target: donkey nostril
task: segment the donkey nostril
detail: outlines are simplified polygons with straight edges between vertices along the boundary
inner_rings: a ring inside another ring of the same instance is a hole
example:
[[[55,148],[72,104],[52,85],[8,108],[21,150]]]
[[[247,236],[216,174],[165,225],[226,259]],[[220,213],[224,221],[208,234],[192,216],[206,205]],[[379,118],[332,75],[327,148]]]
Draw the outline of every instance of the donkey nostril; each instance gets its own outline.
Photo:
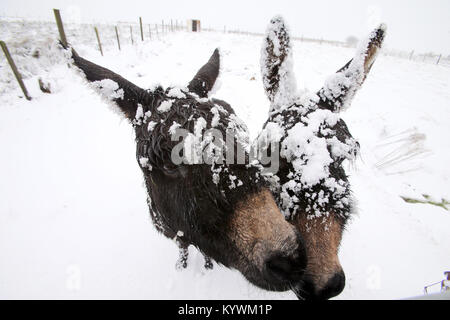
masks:
[[[312,278],[308,276],[301,280],[301,285],[297,285],[294,290],[299,299],[318,300],[325,300],[336,296],[341,293],[345,286],[345,275],[342,271],[333,275],[323,288],[317,288]]]
[[[302,277],[305,263],[299,258],[287,257],[279,255],[275,255],[266,261],[266,268],[270,276],[272,276],[280,280],[290,282],[298,281]]]
[[[287,258],[279,257],[275,257],[270,259],[269,259],[266,264],[267,268],[271,273],[280,278],[285,279],[290,273],[292,269],[291,267],[291,263]]]
[[[339,272],[334,275],[328,282],[319,294],[321,297],[321,299],[328,299],[332,297],[336,296],[342,292],[345,286],[345,276],[344,272]]]

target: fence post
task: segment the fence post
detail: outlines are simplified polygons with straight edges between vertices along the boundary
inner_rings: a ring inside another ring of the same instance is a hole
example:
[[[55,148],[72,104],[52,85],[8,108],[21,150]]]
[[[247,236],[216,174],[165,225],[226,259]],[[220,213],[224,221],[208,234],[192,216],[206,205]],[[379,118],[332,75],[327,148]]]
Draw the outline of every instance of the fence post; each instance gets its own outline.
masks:
[[[99,49],[101,53],[102,57],[103,55],[102,46],[101,44],[99,35],[97,27],[94,27],[94,28],[98,42]]]
[[[440,54],[436,63],[438,65],[440,61],[442,54]]]
[[[67,47],[67,41],[64,30],[62,20],[61,18],[59,9],[53,9],[57,25],[60,37],[60,39],[64,46]]]
[[[161,32],[164,36],[164,20],[162,20],[162,32]]]
[[[119,50],[121,50],[119,36],[117,26],[115,26],[115,30],[118,46]]]
[[[158,32],[158,28],[156,23],[155,25],[155,29],[157,38],[159,38]]]
[[[0,44],[10,66],[25,96],[27,100],[31,100],[32,99],[29,95],[27,90],[23,82],[21,75],[18,70],[10,54],[5,42],[0,40]]]
[[[133,39],[132,26],[130,26],[130,33],[131,43],[133,46],[134,42]]]
[[[412,50],[409,57],[409,60],[411,60],[413,56],[414,52],[414,50]]]
[[[141,36],[141,40],[144,41],[143,28],[142,22],[142,18],[140,17],[139,16],[140,28]]]
[[[170,23],[172,24],[170,24],[171,32],[175,31],[173,29],[173,22],[172,18]]]
[[[149,39],[151,40],[152,39],[151,30],[151,26],[149,23]]]

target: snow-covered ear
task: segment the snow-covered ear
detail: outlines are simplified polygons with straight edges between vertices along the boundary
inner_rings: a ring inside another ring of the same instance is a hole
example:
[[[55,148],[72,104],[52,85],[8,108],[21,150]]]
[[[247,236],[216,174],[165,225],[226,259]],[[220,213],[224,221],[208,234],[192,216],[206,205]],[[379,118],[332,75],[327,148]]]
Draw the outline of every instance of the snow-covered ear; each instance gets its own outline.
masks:
[[[135,118],[136,113],[139,101],[141,103],[146,99],[151,97],[150,93],[127,80],[115,73],[107,69],[93,63],[79,56],[73,48],[70,48],[71,52],[71,56],[75,64],[82,72],[100,94],[109,101],[115,102],[121,111],[127,118],[131,120]]]
[[[318,94],[320,98],[319,105],[321,107],[336,112],[343,110],[349,107],[354,96],[357,91],[361,86],[370,70],[382,45],[386,32],[386,25],[382,24],[371,32],[368,37],[359,44],[356,54],[347,64],[327,79],[324,86],[319,90]]]
[[[208,96],[208,93],[213,87],[219,74],[220,66],[220,53],[217,47],[207,63],[199,69],[199,70],[192,80],[189,82],[188,87],[189,91],[194,93],[198,95],[199,97],[204,98]]]
[[[289,104],[292,100],[296,93],[296,84],[295,77],[292,70],[293,65],[292,50],[289,33],[288,29],[281,16],[275,16],[270,22],[267,28],[261,51],[261,59],[260,63],[263,85],[266,93],[271,103],[271,110],[276,109],[285,104]]]

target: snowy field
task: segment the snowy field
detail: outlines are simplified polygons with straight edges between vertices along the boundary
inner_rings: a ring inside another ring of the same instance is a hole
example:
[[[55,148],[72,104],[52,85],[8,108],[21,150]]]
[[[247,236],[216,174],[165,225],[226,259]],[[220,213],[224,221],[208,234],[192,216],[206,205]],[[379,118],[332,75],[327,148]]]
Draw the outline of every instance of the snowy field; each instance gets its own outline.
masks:
[[[181,272],[174,268],[179,253],[175,243],[158,234],[150,221],[142,175],[135,158],[134,134],[130,125],[113,112],[73,69],[69,69],[56,43],[56,26],[52,23],[22,23],[0,20],[0,38],[7,43],[33,99],[30,103],[24,99],[1,53],[0,62],[0,298],[47,298],[228,299],[295,299],[295,294],[266,292],[250,285],[238,272],[216,265],[212,271],[203,269],[203,257],[191,247],[188,268]],[[359,210],[349,224],[343,238],[340,257],[347,279],[346,289],[336,299],[395,299],[421,295],[424,286],[443,279],[443,271],[450,269],[450,213],[438,205],[405,202],[402,197],[426,202],[450,200],[450,67],[410,61],[381,54],[349,110],[343,115],[353,135],[361,143],[361,158],[348,169]],[[102,27],[105,57],[97,51],[94,31],[88,26],[66,25],[67,36],[80,55],[112,70],[145,89],[159,82],[164,86],[186,84],[217,46],[224,52],[222,85],[215,96],[230,103],[249,128],[254,139],[267,117],[269,105],[263,91],[259,69],[261,37],[208,32],[196,34],[179,32],[141,43],[135,31],[135,45],[130,44],[126,27],[122,27],[122,50],[118,51],[111,28]],[[318,90],[326,78],[352,58],[353,49],[295,41],[294,46],[295,70],[300,87]],[[51,85],[52,94],[42,93],[37,86],[39,76]],[[39,48],[39,59],[31,56]]]

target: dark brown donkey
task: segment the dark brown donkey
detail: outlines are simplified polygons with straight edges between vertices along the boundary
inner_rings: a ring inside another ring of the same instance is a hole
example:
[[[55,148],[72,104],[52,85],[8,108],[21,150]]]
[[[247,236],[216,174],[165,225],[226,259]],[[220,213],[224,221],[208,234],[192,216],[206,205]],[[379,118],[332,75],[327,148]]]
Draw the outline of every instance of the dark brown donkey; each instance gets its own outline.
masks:
[[[69,51],[73,62],[81,71],[89,82],[106,98],[114,103],[132,124],[135,130],[137,159],[143,173],[148,193],[148,203],[155,227],[170,239],[175,239],[182,249],[183,254],[181,265],[186,266],[186,248],[193,244],[205,255],[228,267],[237,269],[252,283],[267,290],[287,290],[300,281],[306,266],[306,252],[299,232],[284,219],[265,181],[261,176],[258,164],[248,165],[248,133],[245,124],[237,118],[232,108],[224,101],[208,98],[208,93],[213,86],[219,73],[220,55],[217,48],[208,62],[201,68],[187,87],[179,88],[144,90],[115,73],[82,58],[73,50]],[[246,163],[239,164],[236,153],[227,163],[221,161],[222,151],[217,152],[215,143],[225,139],[232,144],[226,151],[241,150]],[[214,128],[214,135],[206,134]]]
[[[343,290],[345,283],[345,276],[338,258],[338,250],[343,230],[352,211],[352,201],[349,182],[343,166],[344,160],[353,160],[359,151],[359,144],[351,135],[345,123],[338,113],[349,106],[354,95],[365,79],[374,62],[385,35],[385,25],[378,27],[362,42],[354,58],[332,76],[327,79],[325,85],[315,94],[306,94],[298,95],[292,70],[292,50],[287,28],[281,17],[275,17],[270,22],[263,44],[261,62],[262,78],[264,87],[271,104],[269,117],[257,140],[260,150],[269,149],[280,154],[279,170],[272,175],[272,190],[278,205],[286,217],[300,232],[306,244],[308,262],[304,276],[297,284],[294,290],[299,298],[326,299],[337,295]]]

